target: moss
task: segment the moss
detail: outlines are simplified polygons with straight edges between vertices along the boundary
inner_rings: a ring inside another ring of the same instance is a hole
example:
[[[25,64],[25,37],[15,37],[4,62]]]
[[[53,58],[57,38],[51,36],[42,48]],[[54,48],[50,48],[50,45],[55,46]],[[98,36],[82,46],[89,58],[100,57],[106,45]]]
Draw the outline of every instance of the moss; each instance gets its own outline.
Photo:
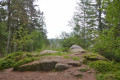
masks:
[[[107,59],[102,56],[98,54],[92,54],[94,53],[90,54],[84,54],[86,55],[82,56],[88,60],[93,61],[102,60],[109,61]]]
[[[114,64],[113,66],[112,62],[103,61],[101,60],[97,60],[99,61],[90,62],[89,65],[91,67],[95,69],[96,69],[96,71],[104,73],[111,71],[114,67]]]

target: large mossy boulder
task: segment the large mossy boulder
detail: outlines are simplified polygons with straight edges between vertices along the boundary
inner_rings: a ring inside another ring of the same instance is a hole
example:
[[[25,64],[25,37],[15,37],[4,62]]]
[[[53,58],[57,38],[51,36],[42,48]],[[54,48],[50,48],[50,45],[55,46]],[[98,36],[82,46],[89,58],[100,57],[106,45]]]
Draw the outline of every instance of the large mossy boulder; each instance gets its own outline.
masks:
[[[107,61],[109,60],[104,57],[98,54],[95,54],[91,53],[89,54],[85,54],[83,57],[87,60],[93,61],[102,60]]]

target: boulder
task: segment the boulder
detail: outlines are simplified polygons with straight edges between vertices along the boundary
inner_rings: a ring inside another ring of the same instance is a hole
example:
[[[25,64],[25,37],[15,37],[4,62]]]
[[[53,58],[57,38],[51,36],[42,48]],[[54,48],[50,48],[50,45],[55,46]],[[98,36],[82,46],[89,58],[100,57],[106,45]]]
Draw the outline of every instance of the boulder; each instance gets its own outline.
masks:
[[[87,54],[82,57],[86,58],[86,60],[95,61],[99,60],[103,60],[108,61],[107,59],[102,56],[98,54],[96,54],[90,53],[92,54]]]
[[[41,65],[39,61],[35,61],[33,62],[19,66],[20,67],[15,67],[14,70],[19,71],[37,71],[42,70],[42,69]]]
[[[81,47],[77,45],[74,45],[69,48],[71,49],[83,49]]]
[[[58,52],[58,51],[49,50],[45,50],[39,53],[42,54],[42,55],[50,53],[51,54]]]
[[[58,62],[54,60],[44,59],[39,63],[41,63],[41,67],[43,71],[49,71],[55,69],[55,66]]]
[[[84,75],[80,73],[75,73],[74,76],[76,77],[83,78]]]
[[[62,71],[68,69],[70,66],[66,64],[61,63],[57,63],[55,67],[55,70],[60,71]]]
[[[74,45],[70,47],[70,52],[77,52],[86,53],[86,51],[79,46],[75,45]]]

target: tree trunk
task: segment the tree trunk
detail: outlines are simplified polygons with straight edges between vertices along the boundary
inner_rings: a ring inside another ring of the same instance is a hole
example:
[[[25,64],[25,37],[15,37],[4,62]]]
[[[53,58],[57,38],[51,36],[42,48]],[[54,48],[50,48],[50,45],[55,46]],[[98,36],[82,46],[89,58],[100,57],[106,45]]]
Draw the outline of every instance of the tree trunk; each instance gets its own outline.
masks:
[[[10,41],[10,32],[11,34],[10,23],[11,13],[10,8],[11,0],[8,0],[8,34],[7,47],[7,51],[6,49],[7,53],[9,53],[9,49]]]
[[[101,19],[102,10],[101,12],[101,0],[97,0],[98,4],[98,9],[99,17],[98,15],[99,23],[99,27],[98,27],[100,32],[102,32],[102,28]]]

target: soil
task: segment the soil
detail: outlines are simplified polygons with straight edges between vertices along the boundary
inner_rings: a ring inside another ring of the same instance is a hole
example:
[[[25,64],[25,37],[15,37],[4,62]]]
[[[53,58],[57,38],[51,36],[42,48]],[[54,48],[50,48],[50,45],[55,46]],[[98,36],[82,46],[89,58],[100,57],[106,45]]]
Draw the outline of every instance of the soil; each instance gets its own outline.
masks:
[[[84,68],[88,65],[83,64],[80,66],[67,68],[69,69],[62,71],[46,71],[48,72],[42,71],[27,71],[23,72],[13,71],[13,70],[12,68],[8,69],[5,70],[0,72],[0,80],[96,80],[95,77],[95,70],[91,69],[90,69],[87,71],[81,71],[78,69],[83,68]],[[82,58],[82,56],[84,53],[77,52],[79,53],[74,53],[69,55],[69,56],[80,57]],[[60,57],[62,62],[64,62],[66,63],[67,61],[68,60],[62,61],[62,58]],[[79,74],[83,76],[75,76]],[[57,57],[58,59],[60,58],[58,57]],[[68,61],[70,60],[69,58]],[[72,59],[71,61],[73,61]]]

